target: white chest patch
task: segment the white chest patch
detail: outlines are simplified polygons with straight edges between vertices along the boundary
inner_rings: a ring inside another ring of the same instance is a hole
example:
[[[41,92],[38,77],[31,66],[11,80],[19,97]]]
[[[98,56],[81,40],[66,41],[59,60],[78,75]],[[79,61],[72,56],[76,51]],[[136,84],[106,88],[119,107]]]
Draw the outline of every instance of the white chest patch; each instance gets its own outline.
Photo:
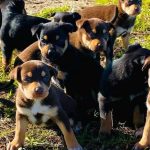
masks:
[[[50,106],[42,105],[40,100],[35,100],[35,101],[31,108],[26,108],[18,106],[17,107],[18,112],[24,115],[28,116],[29,121],[33,122],[31,123],[36,123],[37,119],[35,116],[35,115],[40,114],[42,114],[43,115],[41,119],[42,123],[48,122],[47,121],[51,118],[57,116],[58,112],[58,107],[56,106],[54,107]]]
[[[126,29],[118,26],[116,29],[117,33],[117,36],[119,36],[126,32],[126,33],[130,33],[131,32],[133,27]]]

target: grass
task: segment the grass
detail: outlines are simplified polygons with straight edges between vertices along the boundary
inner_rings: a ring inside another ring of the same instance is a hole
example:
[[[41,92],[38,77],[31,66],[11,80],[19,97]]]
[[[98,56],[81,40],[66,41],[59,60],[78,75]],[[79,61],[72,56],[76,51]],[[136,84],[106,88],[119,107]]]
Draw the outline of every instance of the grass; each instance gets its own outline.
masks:
[[[69,7],[67,6],[61,6],[63,7],[50,8],[46,8],[35,14],[32,15],[37,16],[45,18],[50,18],[53,13],[58,12],[62,12],[70,10],[69,9]]]
[[[125,127],[121,127],[114,129],[114,134],[110,137],[106,137],[98,134],[98,129],[99,127],[95,130],[94,131],[95,125],[98,126],[100,125],[97,121],[94,125],[88,124],[83,130],[80,134],[77,134],[77,137],[80,144],[84,146],[87,150],[101,150],[114,149],[130,150],[134,143],[138,140],[134,138],[134,131]],[[41,127],[34,126],[30,125],[27,133],[25,146],[26,146],[28,150],[32,149],[36,150],[41,149],[39,150],[46,149],[56,149],[54,150],[61,149],[65,150],[63,139],[62,141],[62,136],[60,136],[60,132]],[[132,35],[130,41],[132,43],[139,42],[143,47],[150,48],[150,1],[148,0],[144,0],[143,2],[142,13],[137,17],[136,24],[132,33]],[[15,112],[15,108],[10,108],[0,103],[0,149],[3,150],[5,149],[5,144],[12,140],[14,135],[15,119],[14,120]],[[43,17],[48,18],[55,12],[66,11],[70,10],[68,6],[62,6],[64,7],[51,8],[47,8],[42,10],[36,14],[32,15]],[[15,95],[14,92],[15,89],[11,87],[11,88],[6,91],[2,92],[0,90],[0,99],[3,98],[14,100]],[[7,80],[10,78],[3,71],[1,64],[0,67],[0,82],[3,81]],[[96,4],[110,4],[115,3],[118,1],[116,0],[96,0]],[[122,51],[118,54],[119,58],[122,54]],[[1,54],[0,52],[0,61],[1,59]],[[16,53],[14,53],[15,57]],[[15,58],[14,56],[13,59]]]

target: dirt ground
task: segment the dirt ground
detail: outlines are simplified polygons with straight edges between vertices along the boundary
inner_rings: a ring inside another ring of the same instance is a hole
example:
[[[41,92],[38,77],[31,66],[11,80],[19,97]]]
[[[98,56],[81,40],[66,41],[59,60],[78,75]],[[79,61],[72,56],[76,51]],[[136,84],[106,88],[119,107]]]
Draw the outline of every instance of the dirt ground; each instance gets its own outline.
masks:
[[[26,8],[28,14],[33,14],[38,12],[45,8],[50,7],[50,8],[64,6],[68,6],[72,9],[69,10],[74,11],[79,10],[81,8],[86,6],[90,6],[94,5],[94,0],[25,0]]]

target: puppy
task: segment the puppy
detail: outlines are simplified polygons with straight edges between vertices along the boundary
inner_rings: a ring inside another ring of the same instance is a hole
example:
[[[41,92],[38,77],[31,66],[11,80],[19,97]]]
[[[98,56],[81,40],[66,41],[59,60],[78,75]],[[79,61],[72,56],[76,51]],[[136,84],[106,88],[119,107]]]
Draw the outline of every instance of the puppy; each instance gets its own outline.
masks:
[[[80,19],[81,17],[79,13],[75,12],[57,12],[52,15],[54,21],[56,22],[60,22],[60,21],[68,23],[70,23],[74,26],[74,30],[72,31],[76,31],[77,30],[76,21]]]
[[[91,18],[95,17],[108,21],[112,22],[113,24],[116,28],[117,35],[118,37],[121,36],[123,42],[123,46],[126,48],[128,47],[129,43],[129,38],[131,31],[134,26],[136,18],[137,15],[141,13],[142,0],[118,0],[118,5],[100,6],[87,7],[79,11],[79,15],[80,14],[82,18]]]
[[[94,59],[98,62],[99,62],[101,66],[106,67],[106,63],[107,65],[110,61],[112,61],[113,50],[113,46],[115,39],[115,32],[113,26],[109,23],[107,23],[100,19],[96,18],[92,18],[90,19],[81,19],[76,22],[78,29],[76,32],[70,33],[69,38],[70,43],[79,50],[87,55],[88,55]],[[107,63],[106,62],[107,59]]]
[[[24,10],[24,1],[22,0],[6,0],[2,2],[1,3],[0,8],[1,6],[2,20],[0,32],[0,43],[2,51],[2,61],[5,71],[8,71],[13,49],[22,50],[35,41],[36,41],[37,38],[31,35],[31,27],[42,22],[49,22],[49,20],[37,17],[30,16],[23,14]]]
[[[6,0],[2,0],[1,2],[0,0],[0,27],[2,23],[2,19],[1,8],[5,8],[7,6],[5,5],[10,5],[10,3],[14,3],[14,7],[16,10],[17,11],[22,14],[26,14],[26,11],[24,7],[24,1],[22,0],[8,0],[10,1]]]
[[[120,58],[114,61],[112,65],[112,71],[109,75],[107,84],[108,88],[110,91],[110,99],[111,105],[113,105],[119,101],[124,105],[123,98],[128,98],[129,103],[128,108],[127,116],[129,117],[130,113],[129,112],[129,108],[130,110],[132,104],[134,103],[132,112],[133,114],[133,122],[137,128],[138,127],[144,123],[144,114],[143,116],[144,111],[142,112],[141,113],[141,108],[142,104],[144,106],[145,101],[143,100],[146,96],[147,94],[148,87],[147,83],[148,79],[148,75],[149,67],[146,67],[146,64],[148,64],[148,60],[150,56],[150,51],[147,49],[143,48],[139,45],[133,45],[128,48],[128,49],[126,53]],[[116,104],[116,108],[118,108],[118,116],[123,111],[120,108],[122,107],[120,103],[119,107]],[[100,94],[98,99],[100,103],[104,101]],[[141,99],[141,95],[143,99],[138,102],[137,98],[140,97]],[[123,116],[124,114],[125,116],[125,110],[126,112],[127,108],[124,108]],[[115,112],[115,107],[114,106],[114,110]]]
[[[27,129],[28,122],[30,122],[36,124],[49,124],[50,120],[57,124],[64,136],[64,137],[68,150],[83,150],[77,141],[77,140],[70,125],[68,117],[64,109],[63,108],[61,103],[65,103],[62,105],[68,105],[70,108],[70,104],[74,104],[74,102],[72,98],[65,94],[62,90],[55,86],[51,83],[51,78],[52,76],[56,76],[57,72],[56,71],[53,67],[47,65],[40,61],[35,60],[31,60],[13,69],[10,75],[11,78],[17,80],[19,86],[17,90],[16,97],[16,123],[15,136],[12,142],[8,144],[7,150],[15,150],[22,146],[23,146],[25,138],[25,133]],[[73,109],[74,107],[71,106]]]

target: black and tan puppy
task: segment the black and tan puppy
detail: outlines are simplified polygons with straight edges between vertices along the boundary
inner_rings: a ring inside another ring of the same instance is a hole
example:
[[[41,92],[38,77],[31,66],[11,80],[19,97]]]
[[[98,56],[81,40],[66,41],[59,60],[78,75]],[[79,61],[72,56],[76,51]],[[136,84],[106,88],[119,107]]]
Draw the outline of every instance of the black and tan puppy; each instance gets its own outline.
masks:
[[[36,41],[37,38],[31,35],[31,27],[42,22],[49,22],[49,20],[37,17],[29,16],[25,14],[21,13],[25,11],[24,6],[24,1],[22,0],[6,0],[2,2],[1,1],[0,7],[2,15],[2,22],[0,32],[0,44],[2,52],[2,62],[6,71],[8,70],[13,50],[16,49],[21,51],[22,50],[35,41]]]
[[[19,85],[19,86],[17,90],[16,99],[16,109],[17,107],[16,116],[16,125],[15,136],[12,142],[8,144],[7,150],[15,150],[24,145],[25,135],[26,129],[27,131],[28,122],[30,122],[36,124],[49,124],[51,120],[52,121],[58,125],[64,136],[64,137],[68,150],[83,150],[77,141],[77,140],[72,130],[69,122],[69,118],[66,113],[63,107],[64,106],[68,104],[68,106],[64,108],[70,107],[71,108],[70,112],[73,111],[74,106],[71,106],[70,104],[74,105],[75,104],[72,98],[65,94],[62,90],[55,86],[51,83],[51,78],[52,76],[56,76],[57,72],[53,67],[49,66],[42,62],[37,60],[32,60],[14,68],[10,74],[11,78],[16,79]]]
[[[75,12],[57,12],[52,15],[54,21],[57,22],[61,22],[59,21],[70,23],[74,26],[74,31],[76,31],[77,30],[76,21],[80,19],[81,17],[79,13]]]
[[[80,14],[82,18],[91,18],[96,17],[102,19],[106,21],[111,21],[116,28],[117,34],[117,36],[121,36],[121,37],[123,41],[123,45],[126,49],[128,47],[129,43],[129,38],[131,31],[134,26],[136,18],[137,15],[141,12],[142,0],[118,0],[118,5],[99,6],[87,7],[79,11],[79,15]]]
[[[97,61],[104,67],[106,66],[106,61],[108,62],[112,61],[113,53],[113,47],[115,39],[116,38],[114,29],[112,24],[104,22],[103,20],[96,18],[92,18],[90,19],[81,19],[76,22],[78,28],[76,32],[74,32],[70,33],[69,38],[70,44],[75,47],[80,51],[93,58]]]
[[[112,72],[109,74],[107,87],[108,86],[109,86],[110,94],[110,102],[112,102],[112,107],[114,104],[114,110],[115,108],[115,102],[116,104],[119,100],[120,101],[120,105],[116,105],[117,110],[118,109],[118,114],[116,115],[120,115],[122,111],[122,115],[126,115],[132,117],[132,116],[129,112],[130,108],[134,108],[133,109],[132,111],[133,115],[133,122],[136,127],[141,126],[144,122],[144,115],[142,114],[141,107],[145,105],[145,98],[147,94],[148,86],[147,81],[148,83],[148,77],[149,67],[147,61],[150,57],[150,51],[147,49],[143,48],[139,45],[133,45],[128,48],[128,49],[126,53],[120,58],[114,61],[112,65]],[[125,99],[130,102],[129,103],[128,107],[124,108],[125,106],[121,106],[121,104],[124,104],[123,99],[123,98],[127,98]],[[102,96],[100,94],[99,96],[99,101],[103,101],[104,100]],[[139,101],[137,100],[140,95],[143,99]],[[134,104],[133,107],[132,107],[132,103]],[[120,109],[119,108],[123,108],[123,109],[124,110]],[[142,120],[141,118],[140,116],[142,116]]]

